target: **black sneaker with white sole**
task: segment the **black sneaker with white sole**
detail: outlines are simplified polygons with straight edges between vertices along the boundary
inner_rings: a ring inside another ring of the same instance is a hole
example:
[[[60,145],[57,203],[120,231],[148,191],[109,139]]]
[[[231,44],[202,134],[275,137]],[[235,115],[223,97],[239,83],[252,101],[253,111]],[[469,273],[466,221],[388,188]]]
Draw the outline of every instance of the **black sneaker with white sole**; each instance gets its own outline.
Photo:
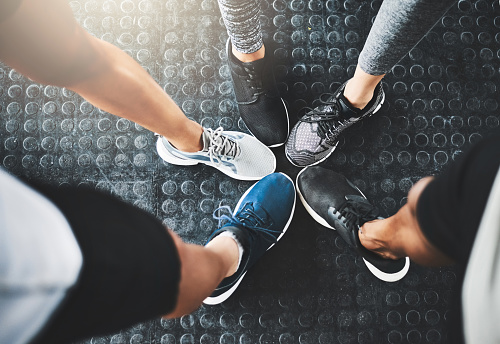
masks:
[[[279,95],[273,71],[272,48],[266,50],[265,57],[259,60],[245,63],[238,60],[232,53],[232,45],[228,38],[226,50],[236,98],[238,105],[241,118],[251,133],[261,142],[270,147],[275,147],[283,145],[286,141],[289,131],[289,121],[287,107],[282,99]]]
[[[353,107],[343,95],[347,81],[333,94],[329,94],[330,97],[325,101],[321,100],[322,104],[308,112],[304,115],[294,127],[291,132],[285,147],[286,156],[292,164],[299,167],[303,167],[317,164],[323,161],[329,157],[335,149],[338,143],[338,137],[343,131],[364,118],[371,116],[379,110],[384,102],[385,96],[381,83],[377,85],[372,98],[365,108],[361,110]]]
[[[215,216],[218,209],[214,212],[214,218],[227,220],[227,223],[212,234],[209,241],[224,232],[229,232],[243,248],[243,254],[237,270],[234,274],[224,279],[209,297],[205,299],[203,303],[213,305],[221,303],[231,296],[237,288],[247,272],[262,256],[268,250],[281,239],[291,222],[295,206],[295,190],[293,182],[288,176],[282,173],[274,173],[265,177],[248,189],[240,199],[232,215]],[[230,207],[221,207],[227,209]]]
[[[397,260],[385,259],[373,252],[368,250],[361,244],[358,234],[359,228],[366,222],[380,218],[378,214],[378,209],[370,203],[362,192],[343,175],[319,166],[306,167],[298,174],[296,184],[299,197],[305,208],[315,221],[326,227],[337,231],[350,247],[354,248],[361,256],[369,270],[378,278],[387,282],[394,282],[403,278],[409,270],[410,262],[408,256]]]

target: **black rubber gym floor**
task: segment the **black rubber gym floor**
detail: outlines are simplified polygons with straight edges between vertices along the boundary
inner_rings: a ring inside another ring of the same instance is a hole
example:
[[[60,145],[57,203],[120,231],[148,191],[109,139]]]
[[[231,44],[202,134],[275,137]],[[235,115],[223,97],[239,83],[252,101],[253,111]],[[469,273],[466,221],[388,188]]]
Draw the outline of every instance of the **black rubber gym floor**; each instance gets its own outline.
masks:
[[[453,292],[459,287],[454,268],[430,269],[412,265],[407,276],[397,283],[383,283],[370,274],[361,259],[333,232],[316,224],[298,202],[293,222],[287,234],[246,276],[240,287],[228,301],[218,306],[203,306],[197,311],[178,320],[153,320],[105,337],[88,339],[85,343],[137,344],[142,343],[181,344],[312,343],[450,343],[448,323]],[[344,133],[336,151],[323,165],[348,176],[388,215],[392,215],[405,203],[408,190],[421,177],[439,172],[467,147],[499,126],[500,8],[497,0],[460,0],[410,53],[399,62],[384,80],[386,102],[379,113]],[[232,206],[252,183],[233,180],[214,169],[204,166],[184,167],[167,165],[156,155],[154,134],[131,122],[101,111],[68,90],[34,83],[4,65],[0,65],[0,163],[13,174],[49,181],[54,184],[89,185],[105,190],[154,214],[187,241],[202,244],[217,226],[211,212],[221,204]],[[227,37],[216,0],[126,0],[88,1],[70,1],[77,20],[92,34],[120,47],[143,65],[190,117],[207,127],[245,130],[236,106],[224,49]],[[353,74],[357,59],[381,1],[339,0],[261,0],[264,36],[274,43],[275,70],[282,96],[291,108],[291,120],[295,123],[302,107],[318,105],[315,101],[322,93],[332,91]],[[278,169],[294,177],[300,171],[287,161],[282,147],[273,150],[278,160]]]

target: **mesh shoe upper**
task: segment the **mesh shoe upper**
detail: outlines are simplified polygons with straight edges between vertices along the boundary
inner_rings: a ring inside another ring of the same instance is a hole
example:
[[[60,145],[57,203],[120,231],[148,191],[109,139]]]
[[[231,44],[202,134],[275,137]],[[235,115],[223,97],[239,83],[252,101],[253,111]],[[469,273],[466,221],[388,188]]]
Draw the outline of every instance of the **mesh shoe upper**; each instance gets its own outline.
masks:
[[[333,229],[353,248],[361,255],[370,271],[379,279],[390,282],[399,280],[407,273],[409,266],[408,257],[396,260],[384,259],[363,247],[359,239],[358,234],[359,228],[366,222],[379,218],[378,209],[371,204],[359,189],[341,174],[318,166],[302,169],[297,178],[297,188],[300,198],[306,209],[316,221],[329,228]]]
[[[227,48],[227,54],[234,86],[234,90],[240,113],[242,119],[252,134],[263,143],[269,146],[278,146],[282,144],[286,141],[289,130],[289,124],[287,108],[282,100],[279,96],[273,72],[272,54],[266,53],[264,58],[256,61],[244,63],[236,59],[231,51],[231,44],[228,39]]]
[[[204,147],[202,151],[191,153],[183,152],[174,148],[165,138],[160,137],[157,144],[158,152],[161,158],[170,163],[178,165],[193,165],[198,163],[202,163],[216,168],[227,175],[233,178],[243,180],[257,180],[273,172],[276,166],[276,160],[274,155],[271,150],[252,136],[239,132],[225,131],[221,128],[214,130],[205,127],[202,135]]]
[[[331,154],[338,144],[338,136],[346,129],[362,119],[375,113],[381,106],[384,100],[384,95],[382,87],[380,83],[376,87],[373,98],[365,108],[361,110],[352,107],[348,101],[344,98],[343,93],[346,83],[344,83],[338,90],[325,101],[320,99],[322,104],[306,113],[299,121],[292,130],[285,149],[287,157],[293,165],[302,167],[316,164],[322,162]]]

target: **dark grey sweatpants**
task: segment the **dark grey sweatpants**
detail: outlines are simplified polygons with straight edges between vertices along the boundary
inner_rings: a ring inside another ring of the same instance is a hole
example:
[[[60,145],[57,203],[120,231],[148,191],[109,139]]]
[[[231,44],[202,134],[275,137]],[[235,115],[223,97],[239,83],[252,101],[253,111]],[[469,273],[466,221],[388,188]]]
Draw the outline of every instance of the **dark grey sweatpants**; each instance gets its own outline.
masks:
[[[457,0],[384,0],[378,13],[359,58],[358,63],[362,70],[371,75],[384,75],[419,42],[424,36]],[[251,53],[257,51],[263,44],[259,20],[260,6],[260,0],[218,0],[223,19],[232,43],[237,50],[244,53]]]

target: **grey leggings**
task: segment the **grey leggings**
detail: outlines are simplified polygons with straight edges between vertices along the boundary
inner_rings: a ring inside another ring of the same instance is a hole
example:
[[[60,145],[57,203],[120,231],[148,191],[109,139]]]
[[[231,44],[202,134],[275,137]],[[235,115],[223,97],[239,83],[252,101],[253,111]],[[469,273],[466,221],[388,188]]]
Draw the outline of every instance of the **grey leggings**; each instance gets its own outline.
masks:
[[[358,63],[362,70],[371,75],[380,75],[385,74],[418,43],[443,15],[457,0],[384,0],[366,41],[365,45],[359,57]],[[232,43],[237,50],[243,53],[251,53],[257,51],[263,44],[259,20],[260,0],[218,0],[223,19]]]
[[[260,0],[218,0],[222,16],[232,43],[237,51],[248,54],[259,50],[263,45],[262,34],[259,20],[260,8]]]

